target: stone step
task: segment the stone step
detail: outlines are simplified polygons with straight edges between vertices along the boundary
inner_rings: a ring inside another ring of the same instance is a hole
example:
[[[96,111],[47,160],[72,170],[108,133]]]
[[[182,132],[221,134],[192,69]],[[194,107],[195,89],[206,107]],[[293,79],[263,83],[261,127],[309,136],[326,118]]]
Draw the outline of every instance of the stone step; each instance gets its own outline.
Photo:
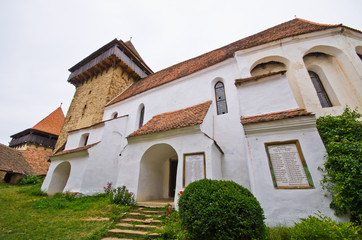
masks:
[[[169,203],[173,208],[174,206],[174,202],[172,201],[167,202],[163,201],[149,201],[145,202],[137,202],[136,205],[141,207],[152,208],[162,208],[168,205]]]
[[[148,215],[136,212],[131,212],[128,214],[129,216],[138,217],[148,218],[152,217],[152,215]]]
[[[166,211],[153,211],[147,210],[149,211],[139,211],[143,213],[154,214],[162,214]]]
[[[160,236],[158,233],[152,233],[148,234],[147,232],[136,230],[130,230],[116,229],[112,229],[108,232],[119,234],[133,235],[142,236],[146,236],[150,238],[156,238]]]
[[[121,222],[140,222],[146,224],[155,223],[159,223],[162,221],[158,220],[154,220],[153,218],[145,219],[145,220],[134,218],[126,218],[121,220],[123,221]]]
[[[161,229],[161,227],[153,225],[139,225],[137,224],[135,225],[127,223],[119,223],[115,225],[121,227],[136,228],[141,229],[152,228]]]
[[[147,232],[136,230],[120,229],[112,229],[110,230],[109,231],[109,232],[114,233],[119,233],[133,235],[146,235],[147,233]]]

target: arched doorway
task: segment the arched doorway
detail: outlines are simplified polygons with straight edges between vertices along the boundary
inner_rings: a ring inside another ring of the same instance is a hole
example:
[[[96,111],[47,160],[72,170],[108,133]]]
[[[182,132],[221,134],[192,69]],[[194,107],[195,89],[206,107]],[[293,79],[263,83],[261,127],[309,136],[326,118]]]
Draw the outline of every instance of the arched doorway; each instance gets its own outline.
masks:
[[[64,188],[65,187],[69,177],[70,173],[71,166],[69,162],[62,162],[64,163],[60,163],[55,169],[53,173],[51,181],[49,185],[48,191],[48,195],[54,195],[54,194],[59,192],[63,192]]]
[[[137,198],[137,201],[144,201],[166,199],[174,197],[175,193],[176,184],[177,168],[178,159],[177,154],[173,147],[167,144],[156,144],[149,148],[143,155],[141,160],[140,169]]]

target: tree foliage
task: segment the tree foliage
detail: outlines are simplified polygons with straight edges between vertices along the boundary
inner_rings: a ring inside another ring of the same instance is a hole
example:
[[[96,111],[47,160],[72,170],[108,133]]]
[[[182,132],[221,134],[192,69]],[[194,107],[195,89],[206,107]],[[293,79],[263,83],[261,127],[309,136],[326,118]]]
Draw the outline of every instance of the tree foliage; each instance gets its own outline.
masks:
[[[362,123],[357,119],[362,116],[356,110],[352,111],[347,107],[341,116],[326,116],[318,118],[317,123],[317,127],[324,143],[328,154],[327,159],[324,165],[325,171],[322,182],[323,187],[333,194],[333,199],[330,206],[336,211],[336,214],[350,214],[352,222],[353,221],[361,224],[362,216],[362,166],[361,162],[362,156]]]

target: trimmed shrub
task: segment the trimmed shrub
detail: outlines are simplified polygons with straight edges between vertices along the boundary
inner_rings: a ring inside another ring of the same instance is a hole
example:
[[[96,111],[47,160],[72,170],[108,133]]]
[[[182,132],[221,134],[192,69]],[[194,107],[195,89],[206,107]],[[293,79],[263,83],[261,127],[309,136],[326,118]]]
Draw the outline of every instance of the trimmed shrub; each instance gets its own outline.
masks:
[[[263,237],[265,228],[263,210],[257,200],[250,191],[243,187],[232,181],[222,181],[216,180],[204,179],[190,183],[181,195],[179,201],[179,211],[183,226],[187,229],[191,239],[262,239]]]

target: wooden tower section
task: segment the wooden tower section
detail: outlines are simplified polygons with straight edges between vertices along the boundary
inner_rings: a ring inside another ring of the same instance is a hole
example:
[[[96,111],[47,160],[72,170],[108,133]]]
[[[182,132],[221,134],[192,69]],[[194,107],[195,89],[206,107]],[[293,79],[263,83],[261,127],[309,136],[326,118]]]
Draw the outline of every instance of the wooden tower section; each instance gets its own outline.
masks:
[[[69,131],[75,130],[81,128],[88,127],[102,121],[105,105],[134,82],[145,77],[153,72],[145,63],[139,55],[130,41],[124,43],[123,41],[115,39],[90,55],[68,70],[72,73],[67,80],[77,88],[68,111],[55,148],[55,152],[64,148],[68,136]]]

